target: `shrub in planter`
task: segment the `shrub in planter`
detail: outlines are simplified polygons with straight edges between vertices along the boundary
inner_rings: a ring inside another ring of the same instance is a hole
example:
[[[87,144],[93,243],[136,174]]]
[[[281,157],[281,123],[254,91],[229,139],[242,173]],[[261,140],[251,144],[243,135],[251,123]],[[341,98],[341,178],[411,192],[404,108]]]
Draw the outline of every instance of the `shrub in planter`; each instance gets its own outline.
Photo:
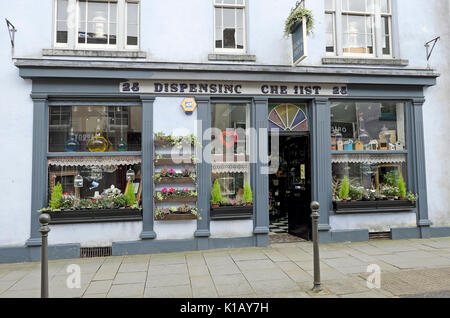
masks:
[[[348,176],[344,176],[344,178],[341,183],[341,186],[339,190],[339,198],[344,202],[346,202],[349,196],[349,181]]]
[[[134,187],[134,186],[130,179],[128,182],[127,190],[125,194],[126,199],[127,201],[127,205],[131,207],[132,206],[134,205],[136,200],[135,196]]]
[[[300,6],[297,6],[297,7],[293,9],[288,17],[285,22],[285,25],[284,32],[286,36],[292,33],[292,29],[295,24],[303,19],[303,17],[306,17],[306,31],[308,35],[310,35],[314,26],[314,19],[311,11],[307,9]]]
[[[244,186],[244,200],[247,206],[248,205],[252,205],[253,201],[253,196],[251,188],[248,183],[247,181]]]
[[[404,180],[402,176],[403,175],[400,175],[398,181],[398,195],[400,199],[404,200],[406,197],[406,188]]]
[[[357,201],[362,200],[364,191],[364,189],[360,187],[350,186],[349,189],[349,198],[350,196],[351,200],[355,200]]]
[[[57,182],[57,183],[53,188],[51,196],[50,204],[50,208],[53,210],[56,210],[60,208],[61,206],[61,202],[63,191],[62,186],[60,182]]]
[[[211,194],[211,202],[214,207],[218,207],[222,200],[220,185],[217,179],[216,179],[213,185],[212,191]]]

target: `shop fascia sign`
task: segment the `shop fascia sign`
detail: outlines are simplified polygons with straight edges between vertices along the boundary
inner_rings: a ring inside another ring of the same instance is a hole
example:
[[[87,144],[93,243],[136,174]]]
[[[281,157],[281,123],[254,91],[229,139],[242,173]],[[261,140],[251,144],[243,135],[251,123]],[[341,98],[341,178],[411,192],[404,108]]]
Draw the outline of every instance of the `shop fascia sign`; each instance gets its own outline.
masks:
[[[348,95],[347,86],[338,84],[322,84],[300,83],[272,83],[250,82],[201,81],[154,80],[132,80],[120,83],[120,93],[139,93],[169,95],[242,95],[291,96],[344,96]]]

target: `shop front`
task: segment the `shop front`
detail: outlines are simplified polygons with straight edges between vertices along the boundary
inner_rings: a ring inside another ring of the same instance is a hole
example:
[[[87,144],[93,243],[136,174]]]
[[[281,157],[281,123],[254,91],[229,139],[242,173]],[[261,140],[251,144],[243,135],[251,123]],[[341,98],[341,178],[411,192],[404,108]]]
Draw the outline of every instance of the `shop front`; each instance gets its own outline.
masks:
[[[51,61],[18,59],[16,63],[22,78],[33,80],[33,162],[31,228],[28,249],[40,245],[38,210],[52,215],[52,231],[49,236],[52,257],[79,257],[80,248],[112,247],[112,254],[116,255],[269,245],[270,232],[284,231],[309,240],[311,236],[310,201],[320,202],[320,242],[364,241],[369,239],[369,233],[389,232],[392,238],[429,237],[432,230],[428,219],[422,118],[423,88],[435,84],[436,73],[430,71],[348,68],[271,67],[156,63],[88,62]]]

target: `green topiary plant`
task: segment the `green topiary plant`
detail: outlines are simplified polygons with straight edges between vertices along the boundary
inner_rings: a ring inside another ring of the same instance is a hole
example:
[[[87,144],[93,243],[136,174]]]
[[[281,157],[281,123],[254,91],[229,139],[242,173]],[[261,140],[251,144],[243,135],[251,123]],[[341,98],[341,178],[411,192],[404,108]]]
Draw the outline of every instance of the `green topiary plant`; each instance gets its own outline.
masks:
[[[136,201],[134,188],[133,181],[132,183],[130,179],[127,188],[127,192],[126,190],[125,196],[127,201],[127,205],[130,207],[134,205],[135,201]]]
[[[251,205],[253,202],[253,196],[251,188],[248,183],[247,181],[244,186],[244,195],[243,193],[245,203],[248,205]]]
[[[217,179],[216,179],[213,185],[212,191],[211,194],[211,203],[214,205],[219,205],[222,200],[220,185]]]
[[[344,178],[342,181],[341,186],[339,192],[339,198],[342,200],[347,200],[347,199],[349,195],[349,180],[347,176],[344,176]]]
[[[400,175],[398,179],[397,185],[398,189],[398,195],[400,199],[404,199],[406,196],[406,189],[405,182],[401,174]]]
[[[286,36],[292,33],[292,28],[295,24],[297,21],[301,21],[305,16],[306,18],[306,31],[308,35],[310,35],[314,26],[314,19],[311,11],[307,9],[300,6],[295,7],[297,8],[292,9],[292,10],[288,18],[286,19],[285,24],[284,32]]]
[[[63,191],[63,190],[62,186],[60,182],[57,182],[57,183],[53,188],[51,196],[50,204],[50,208],[53,210],[58,210],[61,206],[61,202]]]

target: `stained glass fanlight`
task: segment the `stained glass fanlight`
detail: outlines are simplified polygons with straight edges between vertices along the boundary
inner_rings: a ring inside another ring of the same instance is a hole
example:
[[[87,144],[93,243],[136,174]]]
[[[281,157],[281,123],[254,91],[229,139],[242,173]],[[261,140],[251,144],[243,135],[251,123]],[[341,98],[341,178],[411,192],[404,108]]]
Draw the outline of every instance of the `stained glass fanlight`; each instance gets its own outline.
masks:
[[[308,131],[308,125],[307,118],[303,110],[299,107],[295,105],[289,104],[283,104],[276,107],[270,112],[269,117],[269,129],[276,129],[286,131]]]

